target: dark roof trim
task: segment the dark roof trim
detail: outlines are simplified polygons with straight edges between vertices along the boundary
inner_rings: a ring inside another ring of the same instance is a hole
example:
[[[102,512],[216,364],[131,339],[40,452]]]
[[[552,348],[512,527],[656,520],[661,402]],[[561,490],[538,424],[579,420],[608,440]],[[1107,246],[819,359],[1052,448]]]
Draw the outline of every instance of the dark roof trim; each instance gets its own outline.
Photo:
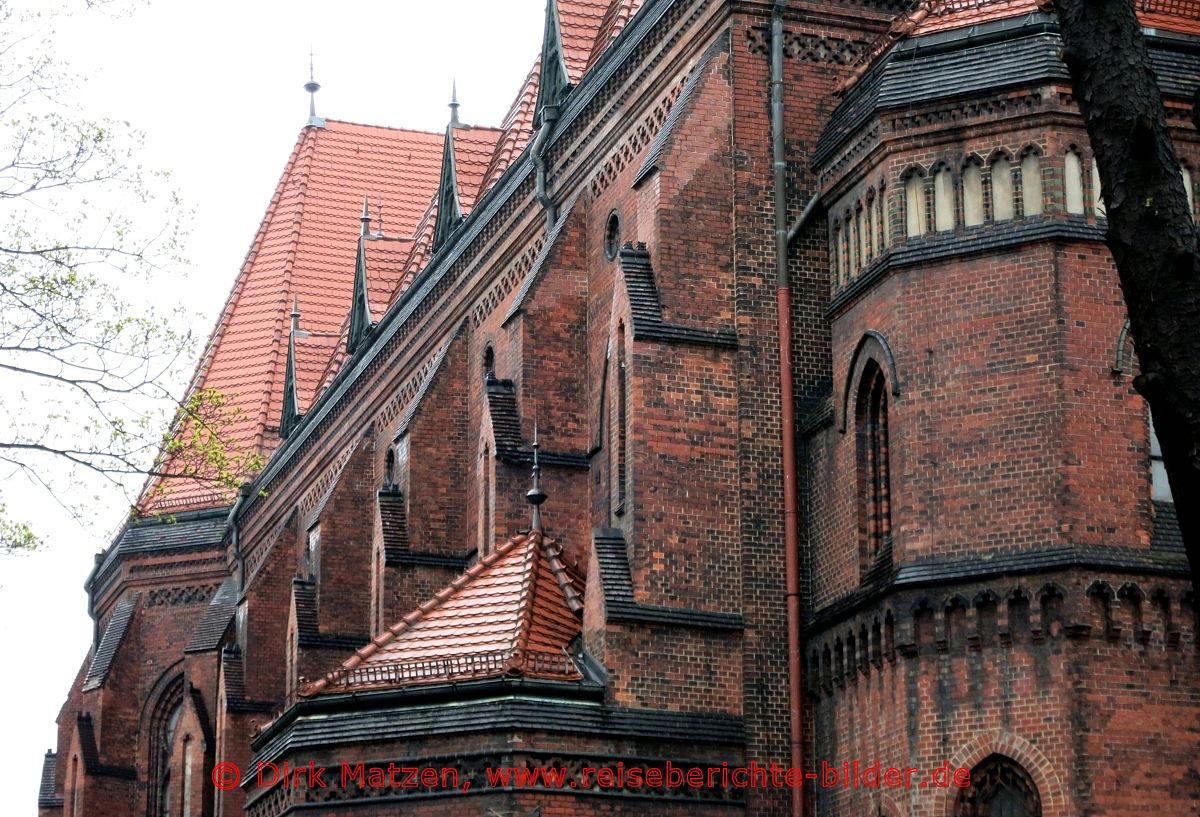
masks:
[[[662,307],[648,249],[644,243],[628,243],[619,251],[619,261],[629,300],[634,340],[649,340],[670,343],[691,344],[736,349],[738,344],[736,331],[729,329],[710,330],[685,327],[665,322],[662,315]]]
[[[134,614],[140,593],[135,593],[121,599],[116,606],[95,653],[82,687],[82,691],[90,691],[102,687],[114,661]]]
[[[89,590],[94,587],[122,555],[139,552],[202,549],[219,545],[224,536],[224,524],[228,516],[228,506],[221,508],[152,516],[130,521],[121,530],[85,582],[84,589]],[[146,537],[147,529],[160,527],[166,526],[164,538],[156,543],[140,544],[130,541]],[[203,526],[190,523],[213,522],[220,521],[220,534],[216,532],[217,525]],[[192,531],[192,537],[180,535],[188,531]]]
[[[608,620],[726,631],[740,631],[745,627],[741,614],[721,613],[684,608],[640,604],[635,600],[624,534],[620,529],[598,529],[593,532],[593,542],[598,561]]]
[[[834,295],[825,311],[825,318],[830,320],[895,269],[958,258],[987,254],[1039,241],[1105,241],[1105,227],[1088,223],[1080,216],[1061,218],[1039,216],[1023,221],[1019,220],[1001,223],[989,223],[957,232],[910,238],[903,244],[888,249],[851,283]]]
[[[184,652],[201,652],[216,649],[224,637],[235,614],[237,601],[236,580],[231,576],[221,584],[193,631]]]
[[[43,761],[42,773],[39,788],[38,807],[49,809],[61,808],[64,803],[63,798],[55,794],[55,780],[57,761],[57,755],[52,751],[47,751]]]

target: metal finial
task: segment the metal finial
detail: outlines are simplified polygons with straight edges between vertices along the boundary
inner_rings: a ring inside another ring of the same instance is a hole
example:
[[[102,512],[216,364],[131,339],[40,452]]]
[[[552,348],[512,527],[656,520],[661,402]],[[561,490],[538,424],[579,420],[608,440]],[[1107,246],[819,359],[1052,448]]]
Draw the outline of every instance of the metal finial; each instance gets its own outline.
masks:
[[[460,125],[459,116],[459,103],[457,97],[456,78],[452,80],[452,99],[449,105],[451,112],[451,118],[450,125],[456,127]]]
[[[549,496],[540,486],[540,477],[538,423],[535,417],[534,436],[532,445],[533,455],[532,480],[532,487],[526,494],[527,501],[532,507],[532,515],[531,530],[542,531],[542,523],[540,511],[540,507]]]
[[[382,204],[382,200],[380,197],[377,201],[377,213],[378,235],[383,236],[384,232],[383,227]]]
[[[315,81],[314,77],[313,62],[313,53],[310,47],[310,80],[304,85],[304,89],[310,94],[310,124],[314,124],[314,120],[318,119],[315,108],[315,93],[320,90],[321,85]]]
[[[294,334],[299,331],[299,320],[301,315],[298,304],[298,296],[294,296],[293,305],[290,315],[291,319],[291,330]]]
[[[362,213],[360,217],[361,227],[361,235],[365,237],[370,235],[370,226],[371,218],[369,212],[369,200],[367,195],[365,193]]]

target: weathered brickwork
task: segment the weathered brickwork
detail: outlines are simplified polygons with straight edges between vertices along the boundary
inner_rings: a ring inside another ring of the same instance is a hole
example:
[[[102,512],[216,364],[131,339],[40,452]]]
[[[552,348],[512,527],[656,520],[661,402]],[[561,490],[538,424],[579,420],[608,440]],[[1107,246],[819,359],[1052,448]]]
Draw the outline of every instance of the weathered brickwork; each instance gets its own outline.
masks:
[[[561,769],[577,777],[588,766],[790,762],[782,416],[793,405],[797,438],[805,770],[850,762],[977,771],[975,789],[804,787],[807,816],[970,817],[1001,797],[1020,798],[1023,815],[1193,813],[1199,796],[1200,688],[1195,681],[1197,624],[1171,504],[1153,493],[1146,407],[1134,392],[1121,293],[1107,252],[1087,141],[1058,63],[1030,58],[988,83],[978,78],[976,48],[1036,57],[1055,43],[1053,18],[1037,10],[982,20],[986,38],[918,28],[876,51],[900,4],[791,2],[782,10],[784,153],[793,394],[781,396],[770,64],[773,2],[614,0],[605,22],[570,0],[558,0],[562,26],[586,38],[636,10],[609,49],[564,57],[574,89],[557,103],[535,168],[532,125],[497,138],[528,146],[431,253],[409,257],[407,282],[353,354],[347,354],[237,505],[128,528],[88,584],[98,636],[59,716],[59,743],[39,813],[281,817],[292,814],[786,815],[792,802],[787,789],[490,786],[485,768]],[[413,791],[257,784],[256,762],[444,766],[473,785]],[[453,652],[467,634],[482,643],[514,631],[503,656]],[[222,762],[248,772],[240,787],[218,792],[210,774]],[[428,645],[428,658],[398,660],[400,638]],[[1197,139],[1179,134],[1185,168],[1200,162]],[[413,245],[434,244],[431,208]],[[541,489],[541,533],[528,533]],[[468,590],[475,607],[445,613]],[[516,112],[534,121],[534,92]]]

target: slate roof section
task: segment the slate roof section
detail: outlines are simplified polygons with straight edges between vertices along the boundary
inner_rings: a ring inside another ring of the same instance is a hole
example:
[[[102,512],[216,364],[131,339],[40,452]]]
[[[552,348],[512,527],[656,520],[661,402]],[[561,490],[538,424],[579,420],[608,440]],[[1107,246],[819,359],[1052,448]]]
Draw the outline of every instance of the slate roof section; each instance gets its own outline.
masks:
[[[282,719],[264,732],[254,743],[256,753],[253,762],[274,760],[286,753],[308,748],[408,740],[433,735],[469,734],[495,730],[532,731],[574,735],[597,735],[613,738],[641,738],[678,741],[689,744],[722,744],[745,745],[745,722],[737,716],[601,706],[591,703],[554,700],[544,696],[530,700],[508,692],[491,700],[461,702],[454,705],[380,705],[373,710],[347,709]]]
[[[652,142],[646,157],[633,180],[633,187],[637,188],[653,172],[660,169],[660,162],[664,151],[684,113],[688,110],[693,94],[707,73],[707,69],[715,57],[723,53],[728,53],[730,34],[726,33],[718,38],[703,54],[691,72],[675,103],[668,114],[659,132]]]
[[[271,703],[246,700],[245,694],[244,667],[242,655],[239,647],[235,644],[230,644],[223,647],[221,655],[221,669],[224,680],[226,698],[225,705],[226,711],[249,713],[271,713],[275,708]]]
[[[317,586],[315,582],[296,576],[293,580],[293,602],[296,608],[297,630],[297,643],[303,647],[330,648],[352,650],[361,646],[370,639],[367,635],[322,633],[319,627]]]
[[[193,629],[184,652],[202,652],[216,649],[220,644],[236,612],[237,600],[236,578],[231,576],[221,584],[209,603],[207,608]]]
[[[1032,0],[1003,0],[987,4],[988,14],[973,18],[930,17],[915,33],[897,41],[858,69],[859,74],[830,118],[813,153],[813,165],[821,165],[879,110],[898,108],[955,97],[988,94],[1007,88],[1034,85],[1047,81],[1070,83],[1069,73],[1060,56],[1062,46],[1056,16],[1038,10]],[[1191,99],[1200,70],[1200,53],[1167,37],[1148,37],[1151,60],[1164,94]],[[972,19],[970,38],[963,37],[958,25],[948,26],[950,19]]]
[[[94,655],[83,685],[82,690],[86,692],[102,687],[110,670],[133,617],[141,593],[124,596],[116,605]]]
[[[581,631],[578,614],[582,609],[583,580],[562,562],[559,547],[536,530],[514,538],[475,565],[429,601],[378,636],[337,669],[300,691],[303,697],[337,692],[382,689],[483,678],[513,676],[580,682],[583,677],[566,650]]]
[[[516,399],[515,387],[511,379],[493,379],[486,383],[486,394],[491,422],[496,456],[503,461],[512,461],[523,444],[520,420]]]
[[[1154,510],[1151,549],[1178,558],[1186,558],[1186,551],[1179,525],[1174,502],[1154,501],[1153,506]]]
[[[593,543],[597,558],[608,621],[626,621],[717,630],[741,630],[745,624],[740,614],[719,613],[692,609],[640,604],[635,599],[624,533],[618,529],[600,529],[593,532]]]
[[[397,489],[385,489],[379,491],[378,500],[381,523],[385,565],[390,567],[398,565],[403,555],[409,551],[410,544],[408,533],[405,496]]]
[[[38,805],[39,809],[45,808],[50,809],[61,808],[65,802],[62,797],[55,794],[55,776],[57,764],[57,754],[49,750],[44,757],[39,790]]]
[[[299,298],[304,328],[322,336],[337,336],[350,307],[363,194],[382,204],[386,230],[401,235],[413,234],[438,184],[443,134],[353,124],[329,119],[324,126],[303,128],[194,377],[191,390],[216,389],[227,398],[227,435],[240,451],[269,455],[279,443],[277,432],[281,415],[288,318],[293,298]],[[170,509],[228,504],[232,495],[196,483],[171,484],[160,494],[143,494],[142,506]],[[300,366],[297,376],[302,392],[315,393],[326,360]]]
[[[618,255],[630,304],[634,339],[733,348],[737,348],[737,335],[733,329],[706,330],[670,324],[663,320],[661,303],[649,253],[644,243],[639,242],[636,246],[627,242]]]
[[[96,741],[93,721],[90,713],[81,712],[77,714],[76,724],[84,770],[87,775],[97,777],[107,777],[130,780],[137,780],[136,770],[129,768],[109,766],[101,763]]]

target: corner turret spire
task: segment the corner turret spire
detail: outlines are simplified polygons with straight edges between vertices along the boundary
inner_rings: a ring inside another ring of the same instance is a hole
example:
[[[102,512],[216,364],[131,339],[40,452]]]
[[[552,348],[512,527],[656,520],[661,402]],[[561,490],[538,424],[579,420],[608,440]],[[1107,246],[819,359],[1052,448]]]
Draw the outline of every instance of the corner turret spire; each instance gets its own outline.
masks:
[[[280,438],[286,439],[299,423],[301,417],[299,408],[296,378],[296,338],[299,332],[299,323],[300,313],[298,305],[298,299],[294,299],[291,314],[291,322],[286,363],[282,410],[279,429]]]
[[[449,107],[451,111],[450,127],[460,127],[461,125],[459,118],[459,109],[460,105],[457,98],[456,78],[452,82],[452,98]]]
[[[548,494],[540,487],[539,443],[537,422],[535,418],[534,435],[532,446],[533,454],[532,479],[532,487],[526,494],[526,499],[532,508],[531,530],[542,532],[542,521],[540,507],[548,498]]]
[[[539,126],[545,122],[554,122],[558,117],[558,110],[570,89],[570,81],[565,59],[560,18],[557,0],[547,0],[544,34],[540,62],[540,74],[537,99],[535,107],[535,125]]]
[[[356,351],[372,329],[372,320],[367,282],[367,271],[365,243],[370,234],[369,200],[365,195],[363,209],[360,219],[361,225],[356,262],[352,299],[347,339],[347,353],[352,354]]]
[[[453,122],[446,127],[441,173],[438,194],[438,202],[432,250],[436,252],[447,240],[463,219],[463,215],[458,185],[454,141],[454,126]]]

